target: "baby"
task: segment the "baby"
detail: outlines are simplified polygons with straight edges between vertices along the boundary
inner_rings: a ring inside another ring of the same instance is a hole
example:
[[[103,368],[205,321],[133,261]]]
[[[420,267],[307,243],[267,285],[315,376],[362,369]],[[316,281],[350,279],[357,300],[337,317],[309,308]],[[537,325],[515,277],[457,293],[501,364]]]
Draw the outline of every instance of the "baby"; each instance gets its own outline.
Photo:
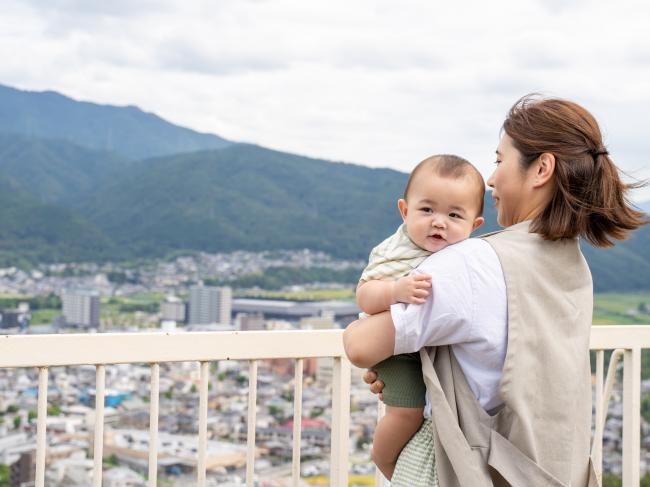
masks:
[[[402,198],[397,201],[403,223],[396,232],[372,250],[367,267],[363,271],[356,291],[357,303],[366,316],[388,310],[395,303],[423,304],[429,294],[431,275],[408,275],[428,256],[469,237],[484,221],[482,217],[485,185],[482,177],[475,167],[464,159],[453,155],[437,155],[428,158],[418,164],[410,175]],[[418,353],[393,356],[372,367],[384,383],[383,400],[387,406],[386,413],[377,426],[373,443],[372,458],[385,477],[391,479],[399,453],[422,424],[426,392]]]

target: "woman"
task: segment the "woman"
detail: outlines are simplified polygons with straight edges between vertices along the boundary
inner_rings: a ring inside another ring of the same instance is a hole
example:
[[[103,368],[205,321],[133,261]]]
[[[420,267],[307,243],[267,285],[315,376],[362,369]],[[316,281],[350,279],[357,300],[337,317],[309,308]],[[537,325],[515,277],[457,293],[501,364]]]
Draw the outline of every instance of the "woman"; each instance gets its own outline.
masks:
[[[433,275],[431,291],[424,305],[393,305],[389,311],[352,323],[343,334],[346,353],[355,365],[367,368],[394,354],[420,351],[431,414],[401,453],[392,480],[392,486],[439,485],[443,487],[511,486],[594,486],[598,484],[589,457],[591,426],[591,391],[589,357],[589,335],[592,321],[593,289],[590,273],[579,247],[579,237],[598,247],[608,247],[648,221],[626,201],[626,194],[634,185],[624,184],[603,143],[601,132],[593,116],[578,104],[558,99],[542,99],[527,95],[514,105],[507,116],[497,151],[496,169],[488,181],[498,213],[498,222],[506,230],[460,243],[430,256],[416,271]],[[381,392],[382,384],[371,371],[365,376],[374,392]]]

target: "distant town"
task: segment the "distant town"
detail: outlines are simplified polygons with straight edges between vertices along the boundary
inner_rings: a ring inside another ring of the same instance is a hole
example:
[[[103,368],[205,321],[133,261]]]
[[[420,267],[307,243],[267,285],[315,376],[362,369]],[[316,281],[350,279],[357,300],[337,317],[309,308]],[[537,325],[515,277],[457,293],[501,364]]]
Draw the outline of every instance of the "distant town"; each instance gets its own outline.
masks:
[[[180,333],[200,331],[323,329],[344,328],[359,315],[354,298],[354,284],[347,282],[286,283],[281,289],[244,288],[227,285],[247,276],[262,275],[274,268],[321,269],[358,272],[364,262],[336,260],[323,253],[305,250],[219,254],[196,253],[167,260],[134,264],[71,263],[43,265],[30,269],[0,268],[0,334],[167,331]],[[52,368],[48,398],[46,485],[81,486],[92,485],[92,438],[95,398],[95,366]],[[104,470],[103,485],[111,487],[146,486],[149,413],[149,368],[139,364],[106,366]],[[221,361],[211,363],[208,427],[209,485],[234,486],[245,483],[248,385],[248,363]],[[160,389],[159,485],[178,486],[195,485],[197,458],[199,364],[195,363],[161,364]],[[291,359],[260,361],[257,383],[257,424],[255,472],[259,486],[290,486],[293,424],[294,363]],[[12,487],[34,485],[38,375],[36,369],[0,369],[0,465]],[[330,443],[332,358],[305,359],[304,365],[301,474],[303,485],[328,485]],[[362,371],[353,367],[351,403],[351,434],[350,469],[357,485],[374,485],[374,466],[370,460],[370,449],[377,416],[377,401],[361,380]],[[620,476],[622,412],[620,389],[615,390],[604,436],[604,472]],[[650,425],[642,419],[645,450],[641,469],[650,469]],[[642,394],[650,392],[650,381],[642,381]]]
[[[303,294],[300,300],[259,298],[263,291],[245,293],[248,297],[235,297],[231,287],[205,285],[204,280],[228,281],[275,267],[358,269],[363,263],[334,260],[322,253],[307,251],[262,253],[198,254],[136,267],[111,264],[56,264],[25,270],[14,268],[0,269],[0,295],[5,306],[0,311],[0,334],[164,330],[177,332],[249,330],[328,329],[344,327],[359,315],[354,299],[304,300],[304,290],[350,287],[346,296],[353,296],[351,286],[339,283],[288,286],[284,291]],[[95,366],[51,369],[48,414],[48,461],[46,473],[48,485],[90,485],[92,481],[92,427],[94,419]],[[104,460],[106,464],[103,484],[110,487],[146,485],[149,408],[149,368],[136,365],[107,366],[107,377]],[[213,362],[210,386],[208,431],[211,485],[242,485],[245,479],[248,364],[234,361]],[[196,481],[197,422],[199,372],[197,363],[174,363],[161,366],[160,392],[162,397],[160,414],[159,479],[162,485],[188,486]],[[255,470],[261,485],[289,485],[292,451],[294,362],[290,360],[261,361],[258,375],[257,450]],[[0,369],[0,465],[6,465],[12,485],[28,486],[34,480],[37,371],[29,369]],[[302,440],[302,477],[315,480],[329,476],[332,358],[304,360]],[[372,479],[375,467],[370,463],[369,450],[376,417],[377,400],[361,383],[359,369],[355,369],[352,405],[353,472]],[[134,314],[133,320],[122,321],[119,316]]]

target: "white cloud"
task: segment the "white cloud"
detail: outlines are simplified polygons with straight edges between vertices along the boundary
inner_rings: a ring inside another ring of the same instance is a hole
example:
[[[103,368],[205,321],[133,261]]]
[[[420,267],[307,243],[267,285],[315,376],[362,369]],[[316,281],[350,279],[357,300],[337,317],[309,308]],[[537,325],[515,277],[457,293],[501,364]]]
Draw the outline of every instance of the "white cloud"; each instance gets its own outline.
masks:
[[[435,152],[456,152],[471,159],[488,176],[501,122],[511,104],[524,93],[536,91],[573,99],[591,109],[599,120],[619,166],[642,177],[650,177],[646,121],[650,108],[650,38],[646,35],[650,6],[641,0],[595,1],[529,0],[448,2],[371,0],[315,2],[292,0],[256,1],[229,0],[193,2],[89,2],[78,0],[55,0],[48,2],[4,1],[0,27],[0,82],[28,89],[54,89],[79,99],[140,107],[191,128],[296,153],[375,166],[388,166],[407,171],[423,157]],[[638,196],[650,200],[650,189]]]

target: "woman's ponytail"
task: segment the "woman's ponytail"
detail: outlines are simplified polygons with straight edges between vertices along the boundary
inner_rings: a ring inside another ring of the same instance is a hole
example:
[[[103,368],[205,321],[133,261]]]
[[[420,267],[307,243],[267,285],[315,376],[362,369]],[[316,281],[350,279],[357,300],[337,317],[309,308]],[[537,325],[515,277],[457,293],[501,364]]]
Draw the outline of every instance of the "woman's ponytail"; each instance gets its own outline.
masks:
[[[626,184],[621,177],[621,171],[617,168],[603,144],[600,129],[594,117],[579,104],[559,99],[541,99],[531,94],[519,100],[511,109],[503,125],[504,130],[513,140],[514,145],[522,153],[521,164],[525,170],[543,153],[552,153],[555,158],[555,192],[546,208],[532,223],[531,230],[550,240],[580,236],[599,248],[612,246],[615,240],[627,239],[630,232],[650,222],[646,214],[634,208],[628,198],[629,191],[646,185],[645,180]]]

